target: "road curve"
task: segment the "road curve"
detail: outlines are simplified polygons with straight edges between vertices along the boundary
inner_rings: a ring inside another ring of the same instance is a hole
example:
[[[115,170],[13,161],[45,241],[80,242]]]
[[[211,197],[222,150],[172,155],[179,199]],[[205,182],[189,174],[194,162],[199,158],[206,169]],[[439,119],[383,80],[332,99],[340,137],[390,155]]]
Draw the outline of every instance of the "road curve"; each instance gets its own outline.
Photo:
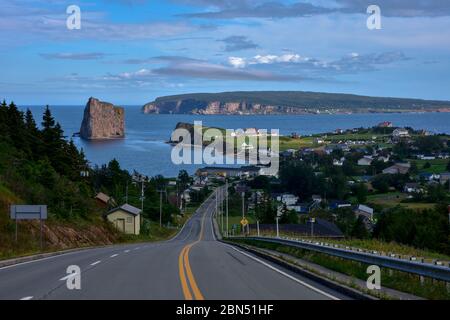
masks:
[[[40,299],[61,300],[95,299],[174,300],[325,300],[349,299],[348,297],[239,249],[217,241],[213,232],[213,218],[215,211],[215,195],[211,195],[186,224],[176,237],[164,242],[113,246],[80,251],[12,266],[0,268],[0,300],[36,300]],[[76,265],[80,268],[81,290],[69,290],[66,284],[73,279],[66,273],[67,267]]]

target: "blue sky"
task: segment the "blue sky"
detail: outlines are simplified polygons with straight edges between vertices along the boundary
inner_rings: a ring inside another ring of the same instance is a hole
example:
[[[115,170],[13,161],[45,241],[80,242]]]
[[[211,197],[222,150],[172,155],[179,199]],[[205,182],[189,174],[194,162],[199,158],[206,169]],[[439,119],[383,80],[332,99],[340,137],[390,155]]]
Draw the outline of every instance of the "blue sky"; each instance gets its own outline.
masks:
[[[0,5],[0,99],[13,100],[20,104],[58,104],[75,105],[84,104],[91,95],[116,104],[145,104],[159,96],[195,92],[215,92],[245,90],[296,90],[352,93],[356,94],[450,100],[450,1],[446,0],[278,0],[105,0],[101,1],[85,0],[1,0]],[[369,30],[366,25],[367,7],[371,4],[378,4],[382,14],[382,30]],[[78,5],[81,10],[81,30],[69,30],[66,26],[68,5]]]

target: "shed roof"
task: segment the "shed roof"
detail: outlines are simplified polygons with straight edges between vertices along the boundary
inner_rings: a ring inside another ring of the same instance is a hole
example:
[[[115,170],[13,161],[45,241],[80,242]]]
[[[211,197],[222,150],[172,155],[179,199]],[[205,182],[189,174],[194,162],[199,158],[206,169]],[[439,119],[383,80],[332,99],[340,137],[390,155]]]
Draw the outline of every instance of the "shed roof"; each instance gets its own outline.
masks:
[[[109,211],[107,214],[108,215],[110,214],[118,211],[121,210],[136,216],[141,214],[141,209],[135,207],[128,204],[125,204],[117,208],[115,208]]]

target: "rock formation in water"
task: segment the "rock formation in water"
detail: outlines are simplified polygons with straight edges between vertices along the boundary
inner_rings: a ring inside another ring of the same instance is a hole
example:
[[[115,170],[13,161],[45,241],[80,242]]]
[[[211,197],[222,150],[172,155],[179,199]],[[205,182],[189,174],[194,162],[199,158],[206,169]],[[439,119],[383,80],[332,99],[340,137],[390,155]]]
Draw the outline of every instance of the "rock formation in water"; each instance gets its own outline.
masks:
[[[109,103],[99,101],[99,100],[91,97],[87,104],[84,112],[84,116],[80,131],[80,135],[83,139],[92,140],[114,139],[123,138],[125,137],[125,112],[123,108],[115,106]]]

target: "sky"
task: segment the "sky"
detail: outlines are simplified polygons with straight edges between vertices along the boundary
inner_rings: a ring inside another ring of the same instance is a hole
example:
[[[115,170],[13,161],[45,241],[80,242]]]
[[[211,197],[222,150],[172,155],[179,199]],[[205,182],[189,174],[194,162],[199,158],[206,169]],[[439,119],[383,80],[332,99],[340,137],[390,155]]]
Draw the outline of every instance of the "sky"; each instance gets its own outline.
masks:
[[[215,92],[253,90],[290,90],[349,93],[362,95],[450,100],[450,0],[190,0],[45,0],[0,0],[0,98],[24,105],[83,105],[92,96],[119,105],[143,105],[160,96],[199,92]],[[381,29],[369,29],[366,22],[372,15],[366,11],[370,5],[377,5],[380,10]],[[67,13],[68,6],[77,5],[80,10],[80,29],[67,28],[73,21],[72,11]]]

